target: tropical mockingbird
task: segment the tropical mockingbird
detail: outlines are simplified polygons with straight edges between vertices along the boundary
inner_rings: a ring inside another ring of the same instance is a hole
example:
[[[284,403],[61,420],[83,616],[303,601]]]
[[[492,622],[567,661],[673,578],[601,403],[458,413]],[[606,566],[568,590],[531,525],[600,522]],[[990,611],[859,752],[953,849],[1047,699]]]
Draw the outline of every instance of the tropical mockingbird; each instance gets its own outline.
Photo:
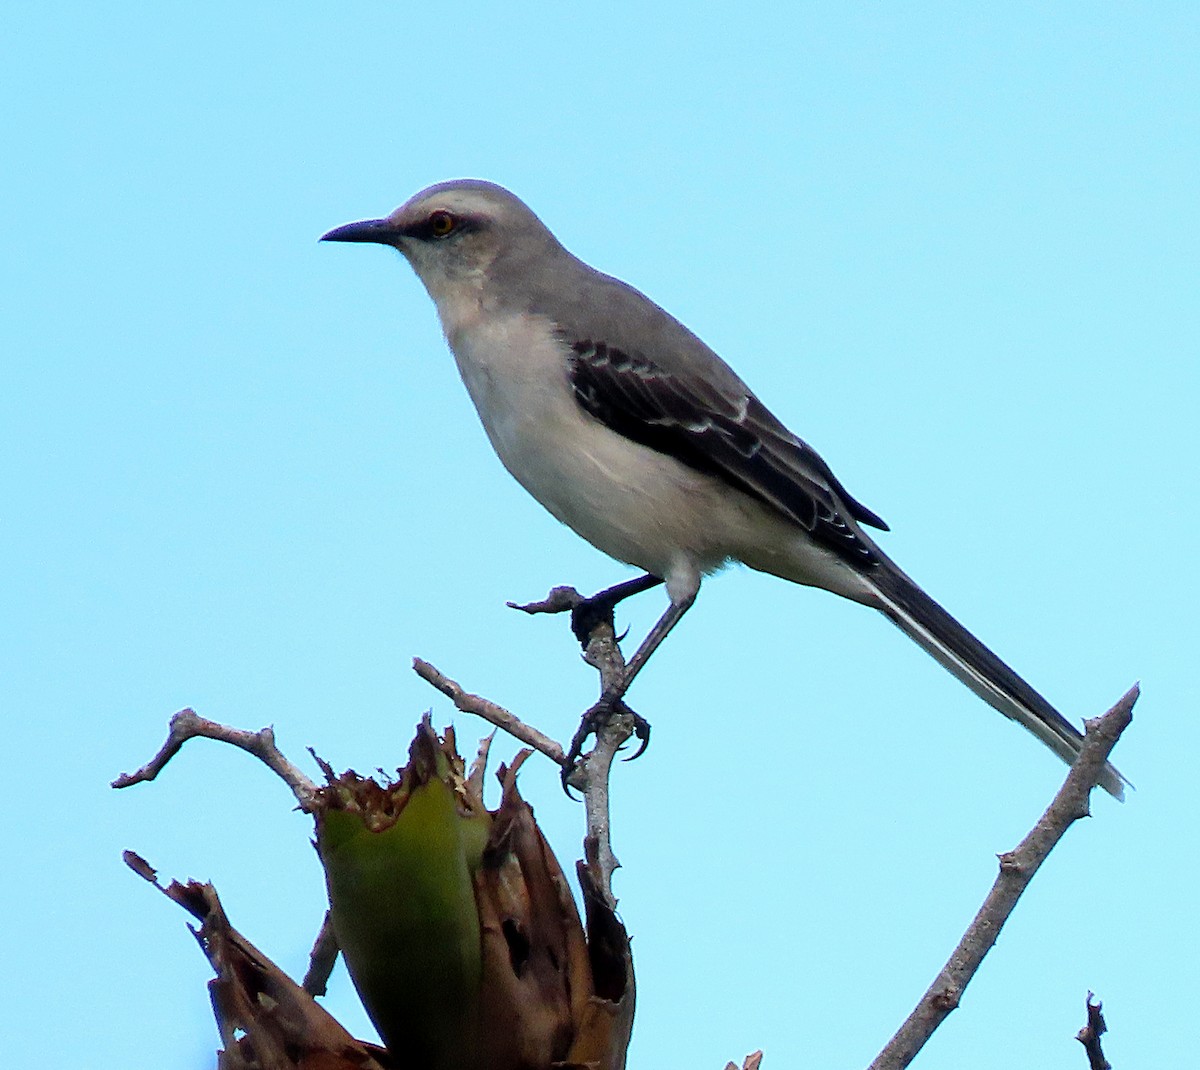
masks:
[[[550,513],[606,554],[644,570],[648,577],[621,586],[622,594],[664,582],[670,604],[628,664],[623,682],[605,694],[594,713],[614,710],[637,672],[697,597],[702,578],[732,560],[797,583],[818,587],[879,610],[989,704],[1030,731],[1069,764],[1081,750],[1082,734],[1028,684],[940,607],[886,556],[862,527],[888,528],[878,515],[852,497],[817,453],[784,426],[728,366],[692,332],[635,289],[586,265],[567,250],[521,200],[496,184],[457,180],[425,189],[385,219],[352,223],[329,232],[322,240],[387,244],[405,256],[435,302],[443,330],[491,444],[507,469]],[[1100,783],[1120,799],[1123,777],[1109,765]]]

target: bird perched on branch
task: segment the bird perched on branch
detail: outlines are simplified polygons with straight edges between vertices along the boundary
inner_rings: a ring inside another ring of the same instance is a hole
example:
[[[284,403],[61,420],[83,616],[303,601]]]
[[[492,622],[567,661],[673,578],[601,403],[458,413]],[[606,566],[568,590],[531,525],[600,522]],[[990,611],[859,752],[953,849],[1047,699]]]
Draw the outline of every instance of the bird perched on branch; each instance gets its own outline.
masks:
[[[888,530],[881,518],[851,495],[817,453],[779,421],[737,375],[692,332],[638,291],[576,259],[517,196],[492,183],[464,180],[430,186],[385,218],[348,224],[327,233],[322,240],[387,244],[405,256],[435,302],[444,332],[491,444],[507,469],[549,512],[607,555],[645,570],[646,578],[616,587],[614,599],[664,582],[670,604],[629,662],[623,681],[603,694],[571,748],[574,758],[588,729],[618,707],[635,675],[695,601],[703,577],[732,560],[796,583],[822,588],[880,611],[997,711],[1020,723],[1069,764],[1081,750],[1082,734],[1027,683],[936,603],[885,555],[863,527]],[[1123,797],[1123,778],[1110,764],[1100,783],[1112,796]]]

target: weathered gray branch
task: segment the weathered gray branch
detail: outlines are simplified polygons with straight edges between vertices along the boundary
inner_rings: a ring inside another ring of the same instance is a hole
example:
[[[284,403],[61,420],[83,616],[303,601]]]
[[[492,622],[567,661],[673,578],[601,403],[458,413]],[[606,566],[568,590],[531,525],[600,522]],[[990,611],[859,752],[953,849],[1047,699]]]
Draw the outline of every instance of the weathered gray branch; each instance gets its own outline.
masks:
[[[441,672],[433,665],[419,658],[413,658],[413,669],[420,677],[447,696],[459,710],[481,717],[547,757],[560,766],[565,765],[565,752],[561,745],[535,728],[527,725],[505,708],[485,698],[468,692],[458,683]]]
[[[871,1065],[869,1070],[901,1070],[908,1065],[943,1020],[958,1006],[965,988],[996,941],[1001,930],[1037,870],[1074,821],[1090,815],[1089,798],[1104,769],[1108,756],[1130,721],[1139,690],[1136,684],[1102,717],[1085,722],[1086,734],[1083,748],[1056,797],[1028,835],[1017,848],[1000,856],[1000,872],[984,903],[954,952],[905,1023]]]
[[[580,790],[584,799],[587,835],[594,848],[596,864],[600,872],[599,888],[610,908],[615,908],[616,900],[612,891],[612,874],[620,864],[612,850],[609,781],[613,762],[618,752],[633,733],[633,717],[619,712],[597,729],[595,745],[583,758],[568,780]],[[625,662],[610,617],[593,627],[583,657],[600,673],[600,691],[602,695],[624,677]]]
[[[238,729],[202,718],[190,709],[183,709],[174,715],[170,721],[168,737],[159,751],[151,760],[133,774],[123,774],[111,783],[114,788],[124,788],[139,783],[153,780],[188,740],[197,737],[218,740],[238,747],[257,757],[286,782],[303,809],[308,809],[317,791],[317,786],[284,756],[277,748],[272,727],[267,726],[257,731]]]

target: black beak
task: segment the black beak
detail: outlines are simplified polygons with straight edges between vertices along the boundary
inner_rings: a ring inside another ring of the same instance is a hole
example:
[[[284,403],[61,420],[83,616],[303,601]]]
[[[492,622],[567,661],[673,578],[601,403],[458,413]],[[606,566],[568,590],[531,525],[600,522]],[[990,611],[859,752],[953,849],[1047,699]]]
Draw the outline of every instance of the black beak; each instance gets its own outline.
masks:
[[[393,225],[386,219],[353,222],[336,228],[321,236],[320,241],[352,242],[364,242],[394,245],[398,235]]]

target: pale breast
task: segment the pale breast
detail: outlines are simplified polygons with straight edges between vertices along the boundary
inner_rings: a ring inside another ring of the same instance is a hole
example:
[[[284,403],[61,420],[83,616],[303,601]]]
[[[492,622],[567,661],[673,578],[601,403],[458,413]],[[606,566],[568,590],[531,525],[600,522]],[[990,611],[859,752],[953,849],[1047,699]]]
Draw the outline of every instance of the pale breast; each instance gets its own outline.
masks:
[[[555,335],[550,321],[535,317],[491,315],[446,332],[461,375],[495,451],[511,474],[551,513],[605,553],[659,575],[688,558],[702,572],[718,566],[729,553],[707,516],[711,479],[659,454],[621,437],[580,409],[567,379],[567,348]]]
[[[576,401],[567,376],[568,349],[555,334],[551,323],[539,317],[494,314],[484,317],[463,317],[447,335],[462,377],[490,441],[505,467],[550,513],[604,553],[661,577],[699,576],[717,569],[732,558],[798,582],[841,589],[843,566],[782,515],[737,490],[662,453],[624,438],[584,411]]]

